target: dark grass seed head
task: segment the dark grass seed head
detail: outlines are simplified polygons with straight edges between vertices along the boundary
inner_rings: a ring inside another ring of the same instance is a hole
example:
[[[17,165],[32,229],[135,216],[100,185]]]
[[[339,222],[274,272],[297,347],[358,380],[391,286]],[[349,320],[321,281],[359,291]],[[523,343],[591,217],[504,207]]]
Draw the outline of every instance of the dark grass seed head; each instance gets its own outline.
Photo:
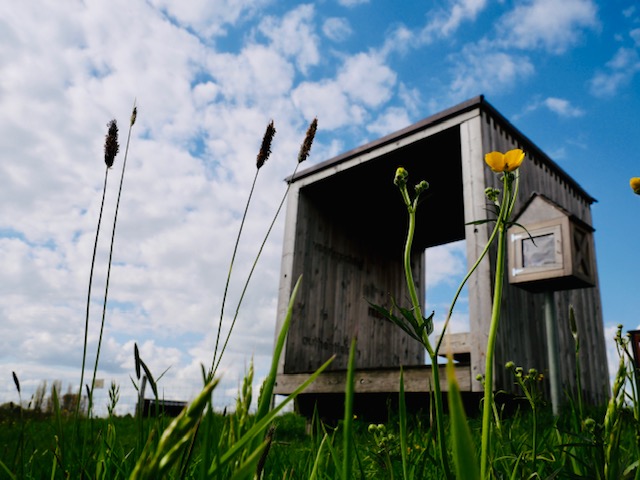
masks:
[[[134,105],[130,119],[130,126],[133,126],[135,123],[137,116],[137,106]]]
[[[105,162],[108,168],[111,168],[114,162],[115,157],[119,151],[118,136],[118,129],[116,120],[114,119],[107,124],[108,128],[108,132],[105,139],[104,151],[105,157]]]
[[[298,159],[298,163],[301,163],[307,159],[309,155],[316,132],[318,123],[317,118],[314,118],[307,130],[305,138],[299,152]]]
[[[262,167],[269,157],[271,153],[271,147],[272,141],[276,132],[274,125],[274,121],[272,119],[266,129],[258,155],[256,164],[258,169]]]
[[[16,387],[19,394],[21,393],[21,390],[19,380],[15,371],[12,371],[13,379]]]

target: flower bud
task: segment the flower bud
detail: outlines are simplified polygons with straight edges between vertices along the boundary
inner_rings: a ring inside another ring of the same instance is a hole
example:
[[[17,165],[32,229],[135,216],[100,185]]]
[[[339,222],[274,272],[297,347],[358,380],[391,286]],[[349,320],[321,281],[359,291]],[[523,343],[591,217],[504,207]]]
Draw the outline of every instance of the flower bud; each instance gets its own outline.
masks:
[[[408,172],[402,167],[398,167],[396,171],[394,180],[394,184],[400,188],[404,187],[406,184],[408,177]]]
[[[485,189],[485,195],[489,201],[493,202],[497,202],[500,192],[500,190],[490,187],[489,187]]]
[[[426,191],[429,187],[429,183],[424,180],[423,179],[420,183],[415,186],[415,189],[416,195],[420,195],[422,192]]]

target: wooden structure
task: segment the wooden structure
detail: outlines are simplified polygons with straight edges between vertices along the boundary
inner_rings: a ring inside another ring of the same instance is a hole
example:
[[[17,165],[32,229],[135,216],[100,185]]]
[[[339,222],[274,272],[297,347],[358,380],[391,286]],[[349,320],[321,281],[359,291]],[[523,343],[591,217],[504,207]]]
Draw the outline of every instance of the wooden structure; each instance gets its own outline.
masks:
[[[356,395],[398,392],[399,366],[405,366],[406,392],[426,392],[430,389],[431,367],[425,365],[424,349],[395,326],[378,317],[366,301],[389,306],[391,294],[402,303],[407,296],[403,276],[402,255],[406,232],[407,213],[393,180],[396,167],[403,166],[408,170],[410,185],[424,179],[431,184],[418,211],[412,268],[421,294],[424,299],[425,248],[465,239],[469,266],[475,262],[488,239],[491,225],[470,225],[471,221],[487,218],[485,188],[500,188],[500,178],[487,167],[483,159],[486,152],[522,148],[527,154],[521,170],[520,190],[515,212],[516,217],[537,196],[559,207],[572,223],[590,233],[592,224],[590,206],[595,200],[565,172],[480,96],[380,139],[313,166],[290,179],[280,283],[277,332],[284,316],[295,279],[303,275],[274,393],[287,395],[332,354],[338,355],[331,368],[307,389],[298,403],[344,392],[344,377],[350,339],[358,333]],[[610,395],[597,274],[594,260],[590,274],[594,287],[560,291],[552,294],[558,314],[557,332],[563,387],[571,391],[575,384],[575,356],[567,314],[570,303],[575,308],[581,342],[581,383],[586,398],[595,403],[603,402]],[[505,283],[501,319],[496,350],[495,390],[514,391],[512,374],[502,367],[508,361],[544,372],[548,369],[542,295]],[[460,361],[455,368],[462,391],[481,393],[482,385],[474,378],[484,372],[485,352],[492,305],[492,291],[496,250],[494,246],[468,284],[470,327],[467,333],[451,334],[445,343]]]

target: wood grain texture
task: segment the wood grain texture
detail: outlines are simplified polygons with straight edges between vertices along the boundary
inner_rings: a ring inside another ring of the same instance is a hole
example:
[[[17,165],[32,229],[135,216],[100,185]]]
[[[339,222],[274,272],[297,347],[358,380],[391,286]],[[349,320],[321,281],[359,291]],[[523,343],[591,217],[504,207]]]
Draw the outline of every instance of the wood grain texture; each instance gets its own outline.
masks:
[[[468,222],[487,218],[485,187],[501,188],[500,178],[484,164],[484,153],[521,148],[528,154],[522,166],[519,196],[514,211],[516,217],[534,194],[542,194],[570,214],[574,223],[589,230],[592,224],[591,205],[594,200],[573,179],[484,100],[480,97],[303,171],[294,178],[287,214],[278,313],[283,316],[294,279],[303,274],[303,283],[296,302],[276,393],[286,393],[334,353],[336,360],[312,391],[340,392],[351,337],[358,335],[357,365],[361,392],[396,392],[400,366],[415,368],[406,380],[422,392],[427,378],[423,347],[392,324],[382,319],[366,301],[389,307],[392,295],[404,306],[408,306],[401,251],[406,231],[406,213],[390,180],[397,166],[404,165],[416,181],[425,178],[432,184],[420,209],[412,267],[421,299],[425,297],[423,248],[465,238],[468,265],[472,266],[491,233],[492,224],[472,225]],[[581,383],[586,400],[601,404],[610,394],[596,261],[583,267],[594,270],[595,287],[554,292],[558,321],[555,325],[563,389],[575,393],[575,349],[568,322],[569,304],[575,308],[580,338]],[[506,277],[497,345],[494,389],[517,393],[512,375],[503,366],[508,361],[545,373],[548,369],[543,295],[508,284]],[[449,345],[457,354],[468,355],[469,363],[457,366],[461,391],[481,391],[481,384],[472,379],[484,372],[496,257],[495,245],[468,283],[470,331],[450,338]],[[590,236],[581,247],[595,255],[595,242]]]

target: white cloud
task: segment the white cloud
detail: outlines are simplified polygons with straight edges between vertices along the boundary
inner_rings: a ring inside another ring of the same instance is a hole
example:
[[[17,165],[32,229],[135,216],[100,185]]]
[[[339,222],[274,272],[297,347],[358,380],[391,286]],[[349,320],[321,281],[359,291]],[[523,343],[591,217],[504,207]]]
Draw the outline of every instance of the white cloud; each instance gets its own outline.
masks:
[[[366,116],[366,108],[372,108],[381,106],[389,99],[396,81],[396,75],[390,68],[383,63],[379,56],[362,53],[346,58],[334,80],[322,80],[318,82],[304,82],[294,89],[292,96],[294,102],[307,117],[317,116],[322,119],[323,129],[335,129],[351,124],[360,124]]]
[[[213,78],[219,92],[225,99],[243,104],[254,104],[258,101],[263,101],[267,98],[277,98],[292,87],[294,73],[294,67],[277,51],[260,44],[249,44],[238,54],[219,54],[210,56],[207,63],[208,71]]]
[[[636,47],[640,47],[640,28],[636,28],[636,29],[631,30],[629,34],[630,36],[634,41]]]
[[[429,248],[426,251],[426,282],[427,290],[443,283],[457,286],[456,277],[466,274],[466,245],[465,241],[460,241]]]
[[[434,338],[441,332],[457,288],[467,272],[466,242],[463,240],[429,248],[425,251],[426,261],[426,303],[425,310],[429,313],[434,310]],[[465,287],[458,299],[447,330],[449,333],[468,332],[470,328],[467,291]]]
[[[590,91],[594,96],[601,97],[610,97],[616,94],[618,90],[631,82],[633,78],[640,69],[640,57],[637,50],[623,47],[621,47],[607,64],[605,70],[596,73],[590,82]]]
[[[526,79],[534,73],[534,66],[527,57],[495,50],[489,42],[482,42],[477,45],[469,45],[464,48],[460,56],[453,57],[454,67],[454,78],[451,84],[451,90],[454,98],[459,99],[465,98],[482,93],[504,92],[513,88],[517,83]]]
[[[450,38],[460,27],[465,22],[473,22],[487,5],[487,0],[451,0],[446,8],[430,10],[427,14],[427,22],[420,28],[413,30],[402,24],[396,25],[392,31],[386,35],[384,45],[379,49],[382,55],[387,56],[396,53],[404,54],[411,49],[416,49],[430,44],[436,40]]]
[[[271,40],[273,46],[280,52],[287,56],[293,57],[301,72],[306,73],[309,67],[317,64],[320,57],[318,46],[318,40],[313,22],[315,13],[313,5],[307,4],[298,7],[286,13],[282,18],[268,17],[260,23],[259,30]]]
[[[352,30],[350,25],[347,19],[344,18],[332,17],[324,21],[322,28],[324,35],[330,39],[336,42],[340,42],[345,40],[352,35]]]
[[[579,117],[584,115],[584,111],[578,107],[572,106],[568,100],[560,98],[554,97],[549,97],[543,101],[544,106],[553,112],[557,114],[562,117]]]
[[[220,36],[226,33],[227,28],[239,22],[245,22],[256,14],[270,0],[193,0],[185,2],[178,0],[151,0],[151,5],[160,10],[172,21],[184,27],[188,27],[202,33],[206,37]]]
[[[407,111],[403,108],[399,107],[390,107],[390,108],[381,113],[374,121],[368,124],[367,131],[379,137],[386,135],[401,129],[412,123]]]
[[[422,42],[428,43],[435,37],[447,37],[455,33],[462,24],[466,21],[474,21],[479,13],[487,6],[487,0],[457,0],[450,1],[447,10],[430,13],[431,20],[427,24],[422,30],[419,36]]]
[[[0,47],[3,66],[0,127],[3,132],[0,174],[4,180],[0,195],[0,257],[4,266],[0,281],[0,362],[20,374],[23,385],[35,387],[40,381],[60,378],[65,385],[78,383],[84,331],[84,301],[104,173],[102,150],[107,121],[115,116],[120,122],[121,151],[109,179],[93,289],[89,337],[89,364],[93,363],[99,326],[111,222],[124,150],[127,120],[136,96],[140,110],[133,134],[119,216],[99,377],[117,380],[124,404],[135,404],[128,376],[132,371],[132,342],[137,341],[154,375],[171,366],[162,383],[163,388],[177,388],[188,399],[201,383],[198,364],[210,362],[214,331],[230,253],[255,167],[255,157],[267,121],[273,115],[278,129],[271,158],[261,173],[230,289],[225,326],[229,325],[242,284],[284,188],[282,179],[291,171],[305,126],[289,95],[301,52],[248,41],[235,55],[206,48],[192,33],[166,20],[145,2],[97,3],[71,8],[56,2],[43,5],[24,4],[1,13],[7,32]],[[254,353],[263,365],[268,361],[273,333],[282,223],[278,222],[250,287],[229,350],[237,361]],[[195,8],[206,8],[191,2],[180,14],[197,26]],[[16,395],[7,385],[0,388],[0,404]],[[230,13],[228,19],[206,27],[209,33],[236,17]],[[238,381],[231,376],[221,388]]]
[[[361,122],[364,117],[364,111],[361,106],[350,104],[349,100],[342,88],[337,82],[331,81],[323,81],[321,82],[305,82],[298,86],[292,93],[292,98],[297,107],[302,111],[305,116],[310,117],[317,116],[322,119],[322,124],[324,129],[331,130],[346,126],[350,124]],[[332,98],[330,102],[325,101],[328,98]]]
[[[338,0],[338,4],[339,4],[346,7],[353,7],[355,6],[369,3],[370,0]]]
[[[404,25],[396,25],[390,32],[385,35],[385,39],[383,44],[379,50],[382,56],[387,57],[396,54],[405,54],[410,50],[419,47],[419,43],[415,32]]]
[[[381,105],[390,98],[393,87],[396,81],[396,75],[388,66],[384,64],[381,58],[375,55],[362,53],[351,57],[346,60],[337,77],[337,82],[351,98],[369,107],[375,107]]]
[[[526,49],[536,49],[541,48],[554,53],[561,53],[580,40],[583,30],[598,28],[597,7],[592,0],[565,0],[561,2],[554,0],[529,0],[518,5],[495,24],[501,33],[501,38],[505,47],[516,47]]]
[[[585,114],[584,110],[572,105],[570,101],[562,98],[554,97],[548,97],[542,100],[538,98],[528,105],[527,106],[522,114],[516,116],[515,118],[519,118],[525,114],[544,108],[556,114],[561,117],[568,118],[574,118],[583,116]]]

